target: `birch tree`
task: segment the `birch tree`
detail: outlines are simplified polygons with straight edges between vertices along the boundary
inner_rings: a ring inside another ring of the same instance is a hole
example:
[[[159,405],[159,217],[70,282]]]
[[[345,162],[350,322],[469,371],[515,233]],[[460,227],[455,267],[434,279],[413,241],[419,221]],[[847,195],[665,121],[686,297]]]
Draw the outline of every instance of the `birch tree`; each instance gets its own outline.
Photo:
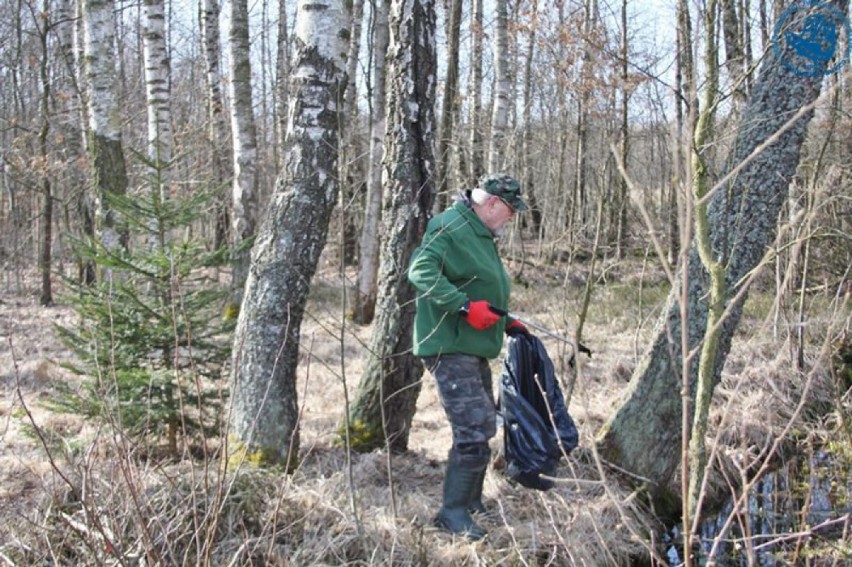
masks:
[[[214,248],[219,249],[227,243],[229,218],[227,200],[221,194],[220,187],[231,180],[231,166],[232,158],[229,150],[230,144],[221,85],[223,81],[220,65],[221,56],[219,19],[221,6],[217,0],[200,0],[200,21],[202,52],[204,61],[207,123],[206,136],[214,186],[217,194],[214,236]]]
[[[454,143],[454,117],[457,107],[456,98],[457,100],[459,65],[459,48],[462,8],[462,0],[450,0],[450,7],[447,24],[447,67],[441,109],[440,137],[438,141],[437,167],[438,175],[437,192],[444,200],[449,192],[449,176],[451,168],[451,148]]]
[[[170,90],[170,63],[166,40],[166,23],[163,0],[145,0],[145,26],[143,36],[148,127],[148,156],[149,176],[151,184],[151,193],[155,200],[163,201],[167,198],[169,178],[168,171],[172,157],[173,147]]]
[[[470,53],[471,59],[470,84],[470,167],[468,186],[474,186],[475,182],[484,174],[483,158],[482,125],[482,90],[483,74],[482,63],[483,41],[483,0],[472,0],[471,30],[472,44]]]
[[[724,284],[729,296],[721,318],[716,354],[711,361],[712,375],[711,391],[718,381],[742,312],[753,270],[759,265],[776,233],[779,212],[797,167],[806,129],[814,114],[813,105],[820,92],[823,75],[807,76],[788,65],[801,62],[802,58],[786,42],[778,53],[772,50],[767,55],[744,108],[733,146],[721,174],[719,187],[710,189],[697,203],[707,205],[707,232],[713,255],[724,268]],[[681,454],[681,428],[675,426],[682,418],[681,393],[685,391],[691,395],[689,407],[693,407],[698,368],[696,353],[701,347],[707,327],[711,280],[693,243],[685,270],[677,276],[662,316],[657,323],[653,341],[635,369],[623,399],[600,431],[597,444],[603,456],[618,465],[651,481],[653,491],[660,494],[671,477]],[[801,3],[792,5],[787,29],[801,28],[807,16],[820,7]],[[835,0],[829,3],[844,14],[848,8],[848,0]],[[688,388],[683,389],[679,379],[685,375]]]
[[[278,0],[278,31],[276,57],[276,131],[277,147],[283,147],[286,138],[289,101],[290,61],[290,48],[286,0]],[[276,156],[276,166],[280,166],[278,155]]]
[[[362,185],[362,174],[359,167],[361,160],[358,147],[360,121],[357,100],[357,73],[361,43],[361,33],[364,11],[364,0],[354,0],[351,5],[352,12],[350,41],[346,67],[348,83],[344,96],[344,125],[340,158],[340,176],[341,182],[339,217],[341,221],[341,252],[344,265],[351,265],[355,262],[358,250],[358,238],[357,217],[355,209],[356,196]]]
[[[375,0],[373,4],[374,15],[373,38],[371,110],[369,162],[366,202],[359,244],[359,260],[357,284],[357,292],[355,297],[354,320],[360,324],[370,324],[374,318],[377,293],[377,282],[379,262],[379,227],[381,220],[382,194],[382,160],[384,153],[384,141],[386,121],[386,56],[389,40],[388,13],[390,6],[389,0]]]
[[[297,8],[294,44],[293,70],[289,90],[291,103],[285,145],[284,163],[252,251],[251,263],[235,334],[232,365],[230,439],[231,454],[257,464],[282,464],[288,469],[296,464],[299,447],[296,377],[300,346],[300,329],[310,284],[327,237],[330,216],[338,194],[337,163],[344,88],[346,84],[345,63],[349,30],[347,6],[342,0],[301,0]]]
[[[230,25],[229,38],[230,76],[229,87],[233,145],[233,164],[234,176],[232,188],[231,231],[233,255],[232,293],[234,305],[240,303],[249,268],[250,254],[247,244],[254,236],[256,227],[257,189],[257,138],[253,107],[250,54],[249,23],[247,0],[230,0]]]
[[[352,446],[360,451],[386,446],[393,450],[406,450],[423,371],[422,363],[412,353],[412,331],[415,312],[415,291],[406,278],[409,259],[425,231],[434,199],[434,100],[436,71],[435,29],[436,23],[434,0],[393,0],[390,16],[391,43],[389,49],[388,92],[394,94],[388,102],[386,152],[383,166],[388,205],[384,212],[381,263],[379,273],[378,315],[371,338],[365,368],[348,421]]]
[[[490,172],[500,171],[505,166],[505,157],[508,135],[510,103],[512,80],[510,65],[509,38],[508,33],[508,0],[495,0],[495,25],[493,50],[495,74],[495,90],[493,100],[491,127],[491,135],[488,162]]]
[[[88,148],[91,163],[95,193],[95,226],[98,237],[102,245],[110,251],[124,243],[114,226],[114,220],[105,200],[106,195],[110,193],[121,195],[126,193],[128,181],[122,142],[120,111],[116,94],[117,90],[115,60],[115,49],[114,0],[83,0],[83,13],[85,28],[84,48],[86,65],[85,76],[88,87],[89,123],[90,138]]]

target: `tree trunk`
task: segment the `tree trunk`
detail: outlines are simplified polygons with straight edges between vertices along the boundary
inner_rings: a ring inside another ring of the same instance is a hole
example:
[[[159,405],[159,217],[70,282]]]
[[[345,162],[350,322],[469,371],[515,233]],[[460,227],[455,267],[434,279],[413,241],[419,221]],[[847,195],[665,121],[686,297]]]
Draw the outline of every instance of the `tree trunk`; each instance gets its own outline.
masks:
[[[379,279],[378,315],[371,338],[367,362],[349,418],[352,446],[358,450],[369,450],[387,445],[391,450],[407,450],[411,422],[415,411],[423,370],[421,362],[412,353],[412,331],[415,312],[415,291],[406,278],[410,255],[419,243],[426,228],[434,198],[434,112],[432,106],[437,65],[435,47],[435,0],[393,0],[390,17],[391,42],[388,54],[389,64],[388,92],[395,94],[388,102],[388,135],[384,165],[389,207],[384,211],[382,252]]]
[[[78,165],[82,160],[85,127],[88,121],[85,99],[81,90],[83,69],[82,68],[81,39],[84,34],[76,32],[76,27],[80,25],[79,11],[81,7],[78,3],[71,0],[62,0],[59,5],[58,18],[56,29],[63,70],[61,83],[64,101],[63,112],[67,117],[60,126],[65,140],[63,150],[67,165],[66,184],[69,188],[71,197],[65,207],[66,212],[73,209],[77,214],[76,219],[80,225],[74,225],[71,221],[71,215],[66,213],[68,233],[94,238],[94,230],[92,200],[85,175]],[[79,282],[94,283],[94,268],[91,261],[76,257]]]
[[[105,200],[107,194],[125,195],[128,181],[122,143],[120,120],[120,111],[116,95],[117,88],[114,49],[115,38],[114,13],[115,7],[114,0],[85,0],[83,6],[85,25],[85,40],[86,80],[89,87],[89,99],[90,140],[88,148],[92,165],[95,191],[95,230],[100,241],[109,251],[126,244],[126,237],[119,234],[114,225],[114,218]]]
[[[252,252],[252,260],[234,340],[230,453],[256,464],[282,464],[289,470],[298,460],[299,440],[296,380],[301,324],[310,284],[327,237],[329,221],[338,194],[337,163],[343,91],[346,85],[345,68],[349,23],[346,5],[342,0],[302,0],[297,11],[295,46],[290,92],[293,107],[287,131],[284,168],[280,174]]]
[[[508,0],[495,0],[495,35],[493,51],[495,70],[495,86],[494,90],[488,165],[491,173],[501,171],[505,164],[508,140],[509,111],[512,81],[510,66],[510,59],[508,29]]]
[[[622,0],[621,11],[621,28],[622,26],[620,71],[621,79],[620,136],[620,161],[628,172],[629,144],[629,109],[628,105],[631,89],[629,84],[628,65],[629,48],[628,35],[627,0]],[[628,194],[627,179],[621,175],[618,186],[614,209],[615,219],[615,235],[616,255],[617,259],[623,259],[626,236],[626,218]]]
[[[707,152],[713,141],[715,115],[718,98],[719,71],[717,58],[716,25],[717,0],[708,0],[705,15],[705,48],[704,65],[706,76],[699,116],[695,129],[692,153],[692,189],[695,200],[695,250],[708,277],[707,317],[698,363],[694,413],[691,430],[683,433],[689,436],[689,464],[683,472],[682,483],[688,486],[683,523],[686,536],[691,533],[690,522],[697,514],[707,460],[705,437],[707,432],[709,412],[716,379],[714,372],[722,321],[728,290],[725,280],[725,270],[711,243],[707,199],[713,177],[708,166]]]
[[[579,86],[577,120],[577,141],[575,149],[575,170],[574,199],[572,205],[574,209],[574,218],[580,222],[580,229],[585,233],[591,228],[586,225],[588,204],[587,185],[587,169],[588,135],[590,114],[589,110],[592,94],[591,90],[594,79],[592,65],[592,33],[595,26],[595,12],[592,5],[592,0],[584,0],[583,51],[580,72],[581,81]]]
[[[148,167],[151,185],[150,190],[155,202],[162,202],[168,197],[169,171],[172,158],[173,138],[171,122],[170,67],[169,55],[166,43],[164,0],[145,0],[144,58],[145,66],[146,97],[148,121]],[[155,236],[160,232],[159,227],[153,227]]]
[[[483,41],[483,0],[473,0],[473,9],[471,19],[471,33],[472,37],[470,83],[470,129],[470,170],[468,184],[471,188],[484,173],[483,159],[482,110],[482,90],[483,74],[482,63]]]
[[[290,78],[290,50],[289,33],[287,23],[287,0],[278,0],[278,32],[276,58],[276,136],[277,146],[283,148],[286,136],[289,104],[289,96],[288,89]],[[282,163],[276,154],[275,166],[280,167]]]
[[[200,11],[200,18],[202,49],[205,64],[206,112],[208,124],[206,136],[213,179],[213,186],[217,196],[215,203],[216,212],[214,228],[214,248],[219,249],[227,245],[229,236],[229,211],[227,192],[223,190],[231,179],[231,166],[230,143],[221,91],[222,77],[220,70],[220,32],[219,22],[220,6],[217,0],[201,0]]]
[[[743,99],[746,99],[750,91],[754,76],[754,60],[752,42],[752,27],[749,23],[752,21],[750,0],[740,0],[739,21],[740,41],[744,51],[741,69],[744,77],[743,88]]]
[[[384,153],[384,141],[386,122],[386,57],[389,40],[388,15],[390,5],[389,0],[376,0],[375,5],[375,15],[373,31],[373,79],[371,102],[371,131],[367,191],[363,225],[360,238],[359,268],[353,321],[360,324],[370,324],[374,318],[377,293],[377,280],[379,264],[379,247],[380,243],[379,226],[381,221],[382,195],[382,160]]]
[[[682,325],[687,324],[687,349],[694,350],[707,329],[707,302],[709,279],[693,246],[689,256],[686,293],[688,320],[684,323],[681,319],[678,299],[682,292],[682,279],[678,277],[655,331],[655,338],[635,370],[622,402],[600,431],[597,443],[602,455],[613,463],[650,480],[658,491],[663,490],[679,461],[681,432],[677,424],[681,422],[680,383],[682,349],[679,339]],[[806,128],[814,113],[812,109],[804,112],[771,144],[739,170],[738,174],[712,195],[708,208],[709,232],[715,256],[725,264],[725,283],[733,299],[727,306],[728,314],[722,325],[714,367],[714,381],[718,379],[730,348],[733,334],[740,319],[746,294],[738,295],[749,273],[759,262],[776,232],[776,223],[789,183],[796,171]],[[741,163],[819,95],[822,77],[804,77],[787,68],[774,52],[770,50],[743,111],[735,142],[724,170],[730,171]],[[814,8],[801,3],[792,22],[801,26],[802,14]],[[690,368],[690,391],[694,391],[698,360],[694,357]],[[798,61],[793,50],[784,44],[781,57],[786,61]],[[849,0],[836,0],[833,5],[846,12]]]
[[[681,251],[681,208],[678,203],[678,195],[684,184],[688,169],[684,155],[684,148],[688,143],[685,138],[686,116],[697,105],[693,103],[692,92],[693,78],[691,18],[686,0],[679,0],[677,10],[677,28],[676,39],[677,53],[675,62],[676,68],[676,81],[675,106],[676,118],[674,138],[674,176],[672,180],[668,203],[668,262],[672,265],[677,264]]]
[[[744,67],[744,56],[743,39],[737,15],[737,0],[722,0],[721,4],[722,14],[723,34],[725,45],[726,58],[725,65],[731,85],[730,86],[733,96],[733,111],[735,117],[745,100],[746,90]]]
[[[442,100],[441,113],[441,126],[439,130],[440,137],[438,143],[438,175],[437,192],[442,201],[446,201],[450,195],[449,181],[451,166],[451,148],[454,144],[454,119],[458,86],[459,46],[462,11],[462,0],[450,0],[451,5],[448,24],[447,63],[447,73]]]
[[[33,22],[38,30],[41,53],[39,68],[39,74],[41,85],[41,125],[38,137],[39,155],[42,161],[42,216],[41,220],[42,224],[41,247],[39,259],[39,267],[41,274],[41,288],[39,304],[43,306],[53,305],[51,270],[51,263],[53,216],[53,199],[49,168],[48,138],[50,130],[50,108],[51,86],[49,68],[48,34],[52,26],[48,17],[40,21]],[[48,0],[43,0],[42,14],[47,15],[51,14]]]
[[[523,131],[522,159],[523,169],[523,189],[530,208],[531,226],[534,234],[540,234],[542,226],[542,209],[538,202],[537,196],[534,185],[534,170],[532,162],[533,142],[532,107],[533,103],[532,96],[532,70],[535,53],[536,35],[538,24],[538,0],[532,0],[531,13],[531,19],[528,32],[529,36],[525,55],[524,70],[522,127]]]
[[[248,8],[246,0],[230,0],[231,12],[231,24],[229,36],[230,60],[230,86],[234,176],[232,190],[231,231],[233,253],[232,262],[232,300],[235,305],[240,304],[248,273],[250,258],[248,243],[254,236],[256,227],[257,189],[256,161],[257,157],[257,138],[253,107],[251,76]]]
[[[339,216],[341,220],[341,249],[343,264],[349,266],[356,262],[358,250],[358,241],[357,196],[364,185],[360,166],[360,150],[358,142],[360,134],[359,113],[357,102],[357,94],[358,82],[357,77],[364,6],[364,0],[354,0],[352,3],[351,34],[346,66],[348,83],[344,97],[344,125],[340,164],[340,175],[341,183]]]

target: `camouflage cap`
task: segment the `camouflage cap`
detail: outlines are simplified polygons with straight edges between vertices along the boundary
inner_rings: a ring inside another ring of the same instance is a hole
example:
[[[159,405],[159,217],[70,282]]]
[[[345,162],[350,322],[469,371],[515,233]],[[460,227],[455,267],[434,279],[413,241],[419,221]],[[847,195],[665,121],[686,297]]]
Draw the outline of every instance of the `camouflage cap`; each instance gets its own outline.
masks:
[[[511,206],[517,212],[528,211],[528,207],[521,197],[521,188],[519,182],[511,176],[503,173],[496,173],[482,177],[479,184],[480,188],[492,195],[498,196]]]

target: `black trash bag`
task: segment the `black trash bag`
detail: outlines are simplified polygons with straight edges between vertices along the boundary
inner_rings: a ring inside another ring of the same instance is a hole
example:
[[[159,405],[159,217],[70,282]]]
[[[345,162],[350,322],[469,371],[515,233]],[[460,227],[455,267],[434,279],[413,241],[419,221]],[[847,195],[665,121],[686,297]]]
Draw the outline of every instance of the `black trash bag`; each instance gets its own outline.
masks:
[[[578,431],[566,408],[562,391],[556,378],[553,365],[541,341],[536,336],[520,334],[508,339],[508,352],[504,361],[501,382],[499,407],[503,420],[506,471],[509,478],[528,488],[547,490],[553,486],[553,481],[541,478],[540,473],[552,477],[561,457],[570,453],[578,444]]]

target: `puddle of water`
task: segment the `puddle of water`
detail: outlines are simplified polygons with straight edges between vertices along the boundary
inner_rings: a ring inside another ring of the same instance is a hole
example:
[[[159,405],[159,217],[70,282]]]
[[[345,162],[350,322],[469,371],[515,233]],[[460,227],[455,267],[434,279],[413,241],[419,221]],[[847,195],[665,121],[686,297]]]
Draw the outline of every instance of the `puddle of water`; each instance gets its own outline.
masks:
[[[728,502],[718,515],[701,524],[698,565],[708,565],[743,566],[779,567],[791,564],[789,553],[797,548],[801,549],[811,538],[807,532],[812,529],[819,536],[831,538],[852,530],[852,468],[845,459],[833,457],[829,452],[819,451],[798,465],[794,464],[767,474],[752,487],[747,500],[747,509],[736,513],[733,502]],[[666,549],[671,566],[682,565],[682,539],[677,528],[668,535],[672,544]]]

